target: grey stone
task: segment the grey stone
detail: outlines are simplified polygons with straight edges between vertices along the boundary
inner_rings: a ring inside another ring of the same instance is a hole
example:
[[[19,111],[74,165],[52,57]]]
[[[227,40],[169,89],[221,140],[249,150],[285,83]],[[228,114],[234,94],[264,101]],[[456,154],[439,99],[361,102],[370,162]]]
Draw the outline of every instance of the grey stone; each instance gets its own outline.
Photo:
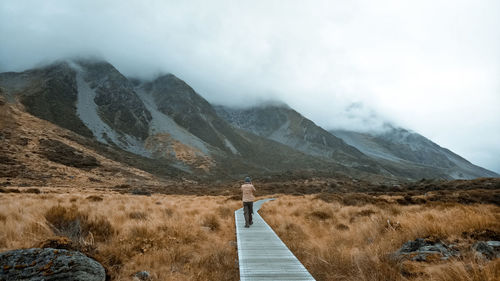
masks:
[[[422,253],[423,254],[419,254],[415,256],[410,260],[414,261],[418,261],[420,262],[427,261],[427,255]]]
[[[147,271],[142,271],[135,273],[134,276],[135,277],[141,281],[147,281],[151,280],[151,277],[149,272]]]
[[[427,261],[427,257],[431,255],[440,255],[441,259],[445,260],[453,256],[458,256],[459,252],[452,249],[452,247],[444,244],[441,242],[430,241],[420,238],[419,238],[414,241],[409,241],[403,244],[401,248],[394,254],[394,257],[404,259],[412,256],[411,260],[416,261]]]
[[[500,247],[500,241],[488,241],[486,242],[488,246],[495,247]]]
[[[424,239],[420,238],[419,238],[414,241],[409,241],[403,244],[403,245],[398,251],[398,252],[405,253],[410,253],[419,250],[419,248],[425,245],[425,243]]]
[[[483,257],[491,260],[496,258],[500,258],[500,246],[495,246],[500,244],[500,242],[498,241],[489,241],[487,242],[481,241],[475,243],[472,247],[472,249],[476,251],[479,255]]]
[[[101,264],[79,252],[60,249],[47,248],[43,249],[39,248],[33,248],[29,249],[22,249],[9,251],[0,253],[0,281],[8,281],[12,280],[49,281],[69,280],[80,281],[105,281],[105,270]]]

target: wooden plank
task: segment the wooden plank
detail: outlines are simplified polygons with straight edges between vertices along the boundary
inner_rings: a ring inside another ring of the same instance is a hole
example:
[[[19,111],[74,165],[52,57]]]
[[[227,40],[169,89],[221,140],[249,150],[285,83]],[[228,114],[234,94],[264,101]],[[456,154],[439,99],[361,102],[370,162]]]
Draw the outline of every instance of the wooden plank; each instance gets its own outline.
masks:
[[[235,211],[236,230],[239,262],[240,276],[240,281],[267,280],[315,280],[295,256],[291,252],[266,222],[262,218],[257,212],[263,203],[275,199],[264,199],[254,203],[253,225],[248,228],[244,228],[245,222],[242,208]]]

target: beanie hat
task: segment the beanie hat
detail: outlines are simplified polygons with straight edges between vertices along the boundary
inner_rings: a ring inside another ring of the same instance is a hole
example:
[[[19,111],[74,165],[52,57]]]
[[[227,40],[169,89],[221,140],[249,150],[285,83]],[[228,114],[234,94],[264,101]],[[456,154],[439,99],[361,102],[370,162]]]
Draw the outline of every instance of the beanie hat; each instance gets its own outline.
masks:
[[[245,183],[250,183],[251,182],[251,178],[250,177],[246,177],[245,179]]]

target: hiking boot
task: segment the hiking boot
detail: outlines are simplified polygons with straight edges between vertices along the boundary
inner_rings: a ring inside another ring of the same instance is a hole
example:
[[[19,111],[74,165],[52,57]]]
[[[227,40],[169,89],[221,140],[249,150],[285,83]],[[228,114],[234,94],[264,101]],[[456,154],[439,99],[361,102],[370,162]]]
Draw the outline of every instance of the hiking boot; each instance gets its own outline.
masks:
[[[249,225],[245,225],[245,228],[249,228]]]
[[[253,225],[253,222],[248,223],[251,225]]]

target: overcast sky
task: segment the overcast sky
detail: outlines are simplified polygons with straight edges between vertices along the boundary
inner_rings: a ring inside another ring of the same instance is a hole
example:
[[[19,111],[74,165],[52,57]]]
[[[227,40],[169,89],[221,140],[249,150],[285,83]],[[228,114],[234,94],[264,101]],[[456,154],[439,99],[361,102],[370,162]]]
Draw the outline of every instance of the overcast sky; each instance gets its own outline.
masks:
[[[323,127],[362,130],[376,130],[386,121],[411,129],[481,166],[500,173],[500,0],[434,0],[406,1],[402,0],[254,1],[117,1],[95,0],[76,1],[60,0],[1,0],[0,5],[0,71],[19,71],[63,57],[94,55],[106,59],[126,75],[148,78],[163,72],[170,72],[183,79],[211,102],[236,106],[249,105],[268,100],[282,100]]]

